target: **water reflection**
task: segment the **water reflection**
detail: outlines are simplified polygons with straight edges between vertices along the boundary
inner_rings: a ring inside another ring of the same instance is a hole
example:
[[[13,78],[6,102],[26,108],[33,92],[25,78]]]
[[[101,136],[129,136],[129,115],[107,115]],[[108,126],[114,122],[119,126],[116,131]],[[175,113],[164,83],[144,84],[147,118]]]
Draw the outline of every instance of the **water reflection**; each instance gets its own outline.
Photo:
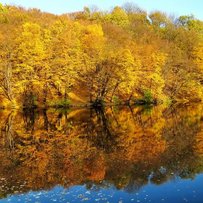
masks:
[[[198,105],[194,106],[184,106],[173,108],[167,108],[160,106],[150,109],[125,107],[120,109],[108,108],[104,110],[82,109],[78,109],[69,111],[39,110],[17,112],[3,111],[0,112],[0,158],[1,162],[0,169],[0,199],[9,198],[10,195],[27,193],[31,191],[35,191],[50,190],[58,185],[64,188],[68,188],[79,185],[85,185],[86,191],[97,188],[97,190],[107,190],[124,191],[130,194],[135,194],[140,191],[144,186],[151,185],[163,185],[171,180],[188,179],[193,179],[198,174],[203,173],[203,129],[202,114],[203,106]]]

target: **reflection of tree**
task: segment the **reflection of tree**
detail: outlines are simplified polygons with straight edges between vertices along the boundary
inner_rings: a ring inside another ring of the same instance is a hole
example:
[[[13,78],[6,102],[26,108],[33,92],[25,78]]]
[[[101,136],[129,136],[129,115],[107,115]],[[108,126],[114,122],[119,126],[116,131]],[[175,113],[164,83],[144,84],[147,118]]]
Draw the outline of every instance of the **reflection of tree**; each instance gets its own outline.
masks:
[[[156,184],[161,184],[176,177],[187,178],[194,177],[195,174],[203,171],[201,151],[201,131],[202,127],[199,107],[184,108],[166,109],[162,107],[157,107],[148,112],[143,112],[142,108],[133,108],[130,110],[126,108],[115,110],[108,108],[104,110],[83,110],[81,109],[68,112],[63,111],[57,112],[52,110],[46,111],[30,112],[5,114],[0,111],[0,126],[1,130],[0,147],[0,158],[2,161],[0,168],[0,178],[5,177],[8,185],[3,194],[10,194],[14,192],[13,187],[20,192],[32,190],[48,189],[58,184],[67,187],[80,184],[84,184],[89,188],[98,189],[102,187],[109,187],[113,185],[118,189],[124,189],[129,192],[133,192],[138,190],[149,182]],[[26,180],[26,184],[19,190],[20,183],[22,186]],[[2,122],[3,116],[5,121]]]
[[[34,130],[34,128],[36,116],[37,112],[36,111],[34,108],[29,108],[31,109],[24,109],[23,112],[23,116],[25,125],[25,129],[28,131],[31,131],[31,134]]]
[[[86,138],[92,142],[94,146],[107,152],[109,152],[113,151],[116,144],[116,137],[118,132],[114,131],[116,130],[112,128],[111,124],[111,120],[107,117],[106,112],[102,109],[98,109],[93,112],[92,113],[88,123],[86,124],[89,126],[86,130],[87,137]]]
[[[13,126],[13,122],[14,112],[11,112],[8,116],[6,120],[5,119],[5,124],[2,126],[1,131],[3,138],[4,136],[6,148],[10,149],[11,151],[14,147],[14,137]]]

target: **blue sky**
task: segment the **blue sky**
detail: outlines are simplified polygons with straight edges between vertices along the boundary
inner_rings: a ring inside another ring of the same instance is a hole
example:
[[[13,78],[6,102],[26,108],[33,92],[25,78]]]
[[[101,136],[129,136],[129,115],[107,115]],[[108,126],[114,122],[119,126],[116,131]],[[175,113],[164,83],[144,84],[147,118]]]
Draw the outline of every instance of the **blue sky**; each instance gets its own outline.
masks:
[[[27,8],[38,8],[44,11],[51,12],[51,13],[60,14],[75,11],[82,10],[84,6],[88,6],[95,5],[104,10],[110,9],[111,8],[117,5],[122,5],[126,2],[132,2],[136,4],[140,7],[149,12],[153,10],[158,10],[169,13],[169,14],[180,15],[184,15],[193,14],[198,18],[202,20],[203,20],[203,0],[0,0],[1,3],[5,4],[9,4],[20,5]]]

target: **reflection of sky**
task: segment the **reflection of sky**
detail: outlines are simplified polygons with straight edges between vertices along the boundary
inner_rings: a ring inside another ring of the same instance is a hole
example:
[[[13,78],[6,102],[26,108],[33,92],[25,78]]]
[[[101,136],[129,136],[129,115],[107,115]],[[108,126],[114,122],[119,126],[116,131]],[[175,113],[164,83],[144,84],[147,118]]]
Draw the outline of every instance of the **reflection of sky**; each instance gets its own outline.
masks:
[[[7,203],[5,202],[16,203],[18,202],[23,203],[27,202],[34,203],[46,203],[59,202],[63,203],[74,202],[87,202],[91,203],[95,202],[102,203],[112,203],[138,202],[143,203],[147,202],[156,203],[162,202],[169,203],[175,202],[182,203],[186,202],[195,203],[202,202],[203,198],[203,193],[202,189],[203,181],[203,175],[199,175],[193,180],[184,180],[178,179],[159,185],[149,184],[145,186],[138,191],[133,192],[129,193],[125,191],[121,190],[116,190],[115,188],[95,189],[87,190],[85,186],[75,186],[69,189],[64,189],[58,186],[54,188],[50,191],[30,192],[26,194],[16,195],[11,196],[6,199],[0,200],[0,203]]]
[[[60,13],[65,13],[67,12],[81,10],[85,6],[97,5],[100,8],[104,9],[108,9],[116,5],[121,5],[125,3],[126,2],[132,2],[138,4],[140,7],[145,9],[149,11],[154,10],[161,10],[165,12],[174,14],[178,15],[193,14],[198,18],[202,19],[203,21],[203,1],[201,0],[176,0],[172,1],[154,0],[110,0],[112,1],[106,0],[76,0],[78,1],[72,0],[56,0],[52,1],[46,0],[1,0],[2,3],[6,3],[8,4],[12,3],[17,5],[21,5],[27,7],[36,7],[46,11],[59,14]]]

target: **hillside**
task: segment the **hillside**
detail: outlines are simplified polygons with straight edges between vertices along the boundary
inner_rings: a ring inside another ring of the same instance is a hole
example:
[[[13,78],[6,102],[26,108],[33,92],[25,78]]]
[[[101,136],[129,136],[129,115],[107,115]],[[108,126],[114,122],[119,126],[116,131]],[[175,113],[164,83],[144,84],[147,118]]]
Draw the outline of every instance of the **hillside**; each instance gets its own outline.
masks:
[[[60,107],[74,105],[113,103],[117,104],[125,102],[132,103],[139,101],[148,103],[179,102],[202,101],[203,95],[203,22],[192,16],[185,16],[173,17],[158,11],[147,13],[141,9],[131,4],[126,4],[123,8],[117,7],[108,12],[84,8],[84,11],[59,16],[42,12],[37,9],[28,9],[6,5],[0,5],[0,106],[9,108],[24,107]]]

